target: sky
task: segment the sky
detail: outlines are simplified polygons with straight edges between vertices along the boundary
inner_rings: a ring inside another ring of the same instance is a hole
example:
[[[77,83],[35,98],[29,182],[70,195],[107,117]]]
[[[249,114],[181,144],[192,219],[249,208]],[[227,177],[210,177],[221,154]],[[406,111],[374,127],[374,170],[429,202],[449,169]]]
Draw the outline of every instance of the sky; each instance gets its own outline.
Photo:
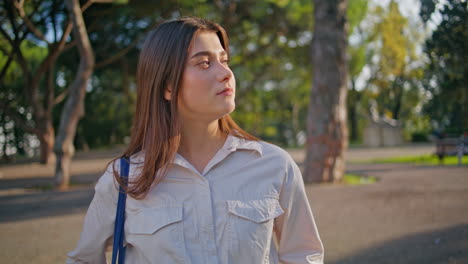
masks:
[[[400,10],[404,16],[409,17],[415,17],[419,16],[420,1],[418,0],[397,0],[396,2],[399,4]],[[372,2],[378,3],[383,6],[388,6],[389,1],[391,0],[375,0]]]
[[[399,4],[400,10],[404,16],[409,18],[410,20],[414,19],[415,20],[419,20],[420,0],[397,0],[395,1]],[[428,21],[427,25],[429,29],[430,30],[431,30],[435,29],[438,23],[440,22],[441,18],[436,11],[432,16],[431,19],[434,21]],[[371,0],[374,4],[378,4],[382,6],[388,6],[390,0]],[[441,6],[442,4],[447,2],[447,0],[440,0],[438,6]]]

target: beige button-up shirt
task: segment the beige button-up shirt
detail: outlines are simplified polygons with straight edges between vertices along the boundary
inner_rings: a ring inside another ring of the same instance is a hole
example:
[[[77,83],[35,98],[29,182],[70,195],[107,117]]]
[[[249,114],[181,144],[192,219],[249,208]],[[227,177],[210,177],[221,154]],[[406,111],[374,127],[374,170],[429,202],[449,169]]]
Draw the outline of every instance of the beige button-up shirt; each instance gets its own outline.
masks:
[[[323,263],[324,250],[305,191],[301,173],[296,164],[287,152],[276,146],[262,141],[250,141],[229,135],[223,146],[200,173],[185,159],[177,154],[164,180],[153,188],[143,200],[136,200],[127,196],[125,231],[126,263],[137,264],[151,263],[166,264],[255,264],[277,263],[292,264],[306,263],[313,264]],[[95,195],[86,214],[82,233],[76,249],[68,254],[67,263],[106,263],[105,254],[106,246],[112,242],[118,192],[115,186],[111,167],[109,167],[99,180],[95,188]],[[136,164],[130,164],[130,178],[135,177],[142,168]],[[140,153],[131,157],[131,162],[143,162],[144,154]],[[120,172],[119,161],[114,166]]]

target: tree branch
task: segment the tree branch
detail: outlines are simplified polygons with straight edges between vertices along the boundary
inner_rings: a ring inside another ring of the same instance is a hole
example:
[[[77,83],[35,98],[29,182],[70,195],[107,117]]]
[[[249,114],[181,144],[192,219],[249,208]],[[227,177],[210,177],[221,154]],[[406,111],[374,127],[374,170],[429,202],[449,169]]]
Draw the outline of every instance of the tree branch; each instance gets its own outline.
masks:
[[[24,9],[24,0],[20,0],[17,2],[18,1],[14,1],[14,4],[16,8],[18,11],[19,15],[23,20],[26,25],[33,34],[39,39],[47,43],[48,44],[50,44],[46,39],[43,33],[35,26],[34,25],[26,15]]]
[[[16,44],[14,40],[10,38],[10,37],[6,31],[5,32],[1,26],[0,28],[0,32],[10,44],[12,48],[12,52],[16,53],[16,60],[22,69],[25,75],[28,75],[29,73],[29,69],[27,64],[18,45]]]
[[[8,57],[8,59],[4,66],[3,67],[1,72],[0,73],[0,84],[3,83],[3,79],[6,74],[7,71],[13,59],[13,56],[11,52]],[[3,52],[3,47],[2,50]]]
[[[15,20],[14,7],[12,6],[10,1],[5,1],[5,8],[6,12],[11,24],[15,37],[14,41],[16,41],[19,35],[18,32],[17,24]]]
[[[41,64],[38,68],[35,75],[34,76],[34,82],[39,82],[42,76],[50,67],[55,61],[60,53],[64,48],[66,39],[70,34],[73,28],[72,22],[70,21],[69,21],[66,26],[64,30],[60,40],[58,43],[54,43],[54,47],[51,50],[48,55]]]
[[[76,40],[73,40],[67,43],[66,44],[63,50],[64,52],[67,51],[72,48],[76,46]],[[94,30],[98,24],[96,19],[88,28],[88,33],[94,32]],[[93,2],[95,1],[89,0],[81,9],[83,13]]]
[[[56,97],[55,97],[54,101],[54,105],[56,105],[63,101],[66,97],[69,91],[69,89],[66,89],[66,90],[61,93],[61,94]]]
[[[140,38],[139,38],[135,40],[125,48],[121,50],[112,56],[100,62],[96,63],[95,68],[98,69],[110,64],[117,60],[128,53],[133,47],[135,47],[138,42],[139,42]]]
[[[93,0],[89,0],[81,7],[81,11],[83,12],[93,4]]]
[[[57,23],[56,19],[57,7],[57,2],[55,1],[53,1],[52,6],[51,15],[52,19],[52,23],[54,35],[54,42],[57,42]]]
[[[47,116],[51,117],[54,106],[55,87],[55,83],[54,76],[55,78],[54,69],[54,65],[51,65],[51,66],[48,71],[45,101],[47,102],[45,108],[46,116]]]
[[[9,55],[13,56],[10,54],[13,54],[13,50],[12,52],[8,52],[3,46],[0,46],[0,51],[2,51],[3,52],[5,56],[11,56]]]
[[[64,47],[63,51],[67,51],[72,48],[76,46],[76,40],[71,40],[73,41],[68,42]]]
[[[27,29],[26,23],[22,23],[20,26],[19,24],[18,31],[24,30],[22,29],[26,27],[26,28],[21,37],[19,43],[21,43],[26,37],[30,32],[28,27]],[[35,13],[36,13],[40,6],[40,4],[37,4],[34,8],[33,10],[28,17],[29,20],[31,20]],[[40,22],[35,24],[38,24],[44,21],[44,18],[43,18],[39,21]]]
[[[113,0],[89,0],[81,7],[81,11],[83,12],[88,8],[94,3],[112,3],[115,1]]]
[[[8,34],[1,26],[0,28],[0,32],[4,37],[10,44],[13,47],[15,44],[13,40]]]
[[[153,23],[152,25],[148,26],[146,30],[142,33],[140,37],[136,39],[126,47],[120,51],[109,58],[103,61],[96,63],[95,68],[98,69],[108,65],[119,59],[125,55],[133,48],[137,45],[140,40],[146,36],[146,33],[153,29],[155,25],[159,24],[157,23]]]

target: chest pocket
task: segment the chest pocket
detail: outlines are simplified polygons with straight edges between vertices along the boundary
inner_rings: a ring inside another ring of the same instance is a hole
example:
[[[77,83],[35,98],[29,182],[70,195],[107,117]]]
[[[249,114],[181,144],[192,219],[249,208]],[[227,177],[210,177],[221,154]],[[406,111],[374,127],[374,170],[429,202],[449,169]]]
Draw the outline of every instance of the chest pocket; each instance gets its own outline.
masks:
[[[261,200],[253,200],[247,201],[235,200],[231,200],[227,201],[228,209],[230,213],[239,217],[252,221],[256,223],[261,223],[275,218],[284,213],[277,199],[263,199]]]
[[[153,234],[162,228],[168,225],[182,221],[183,217],[183,212],[182,207],[162,207],[160,208],[145,208],[140,210],[133,214],[132,213],[128,214],[127,212],[128,217],[126,221],[128,224],[128,233],[135,234],[146,234],[150,235]]]
[[[227,200],[227,208],[229,213],[228,218],[227,229],[230,239],[230,248],[233,253],[247,256],[258,253],[268,252],[270,245],[272,236],[274,219],[284,213],[277,199],[267,198],[268,199],[252,200]],[[256,259],[261,256],[257,256]]]
[[[183,206],[166,206],[155,208],[141,208],[135,211],[131,211],[127,212],[125,226],[125,240],[130,246],[127,250],[132,251],[137,254],[145,256],[149,263],[154,263],[155,260],[162,261],[159,263],[185,263],[185,244],[183,230]]]

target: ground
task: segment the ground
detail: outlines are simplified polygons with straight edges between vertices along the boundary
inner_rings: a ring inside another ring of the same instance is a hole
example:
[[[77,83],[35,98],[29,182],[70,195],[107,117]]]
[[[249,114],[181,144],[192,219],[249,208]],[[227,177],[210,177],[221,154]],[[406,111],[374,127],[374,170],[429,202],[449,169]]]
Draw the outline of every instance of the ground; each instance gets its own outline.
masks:
[[[405,164],[358,164],[353,162],[372,158],[402,155],[427,154],[433,151],[433,147],[425,145],[413,145],[394,148],[369,149],[365,148],[353,148],[347,153],[348,172],[377,177],[379,181],[375,184],[354,186],[323,184],[305,186],[325,248],[325,263],[345,264],[380,263],[468,263],[468,186],[468,166],[417,166]],[[79,153],[75,159],[72,170],[74,186],[68,191],[59,192],[48,190],[54,165],[44,166],[33,163],[0,166],[0,258],[3,263],[64,263],[66,254],[74,248],[79,237],[84,215],[94,193],[93,184],[101,174],[106,163],[121,150],[103,151],[104,152]],[[301,167],[304,154],[302,150],[288,150]]]

